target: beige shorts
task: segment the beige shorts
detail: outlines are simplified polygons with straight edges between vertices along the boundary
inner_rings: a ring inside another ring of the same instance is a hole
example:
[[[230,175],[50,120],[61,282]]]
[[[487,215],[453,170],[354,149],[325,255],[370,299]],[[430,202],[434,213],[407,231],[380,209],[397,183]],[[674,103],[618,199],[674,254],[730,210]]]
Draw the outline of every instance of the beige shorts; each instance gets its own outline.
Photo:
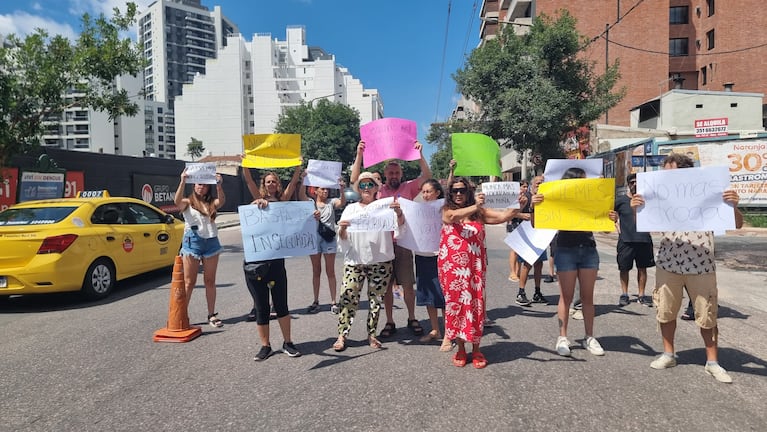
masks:
[[[415,284],[414,265],[414,260],[412,251],[403,247],[399,246],[395,244],[394,247],[395,256],[394,261],[394,278],[392,278],[392,284],[405,285],[413,286]]]
[[[710,329],[717,326],[718,303],[718,292],[715,272],[700,274],[680,274],[669,272],[659,267],[656,270],[656,285],[653,291],[653,302],[656,307],[656,317],[658,322],[663,323],[675,321],[683,301],[683,292],[686,287],[693,304],[695,315],[695,321],[698,326],[705,329]]]

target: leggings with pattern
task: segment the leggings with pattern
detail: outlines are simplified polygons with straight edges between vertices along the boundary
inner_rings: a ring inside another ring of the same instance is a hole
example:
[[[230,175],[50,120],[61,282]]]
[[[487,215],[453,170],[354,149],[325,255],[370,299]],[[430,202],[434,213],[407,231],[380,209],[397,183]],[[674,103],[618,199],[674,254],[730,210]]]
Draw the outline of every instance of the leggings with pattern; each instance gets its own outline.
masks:
[[[369,335],[375,335],[381,308],[381,298],[385,293],[392,276],[393,266],[392,262],[361,265],[344,265],[343,290],[340,297],[341,310],[339,314],[339,320],[338,329],[339,335],[347,336],[353,322],[359,305],[360,291],[367,278],[368,285],[369,308],[367,326]]]

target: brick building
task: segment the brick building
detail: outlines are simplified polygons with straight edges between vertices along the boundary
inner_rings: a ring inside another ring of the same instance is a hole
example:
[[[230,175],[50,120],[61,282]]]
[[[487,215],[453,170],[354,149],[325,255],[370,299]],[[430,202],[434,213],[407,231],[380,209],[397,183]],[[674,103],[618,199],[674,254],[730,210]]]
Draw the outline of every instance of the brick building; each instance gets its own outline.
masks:
[[[627,87],[626,97],[599,122],[619,126],[629,126],[631,109],[674,88],[714,91],[735,89],[740,92],[767,93],[767,31],[762,14],[758,12],[764,4],[764,0],[740,0],[736,1],[694,0],[484,0],[481,12],[480,38],[492,37],[502,25],[526,24],[541,14],[556,16],[559,10],[566,9],[577,19],[579,32],[591,40],[583,54],[595,62],[595,72],[603,72],[606,62],[620,61],[621,78],[617,87]]]

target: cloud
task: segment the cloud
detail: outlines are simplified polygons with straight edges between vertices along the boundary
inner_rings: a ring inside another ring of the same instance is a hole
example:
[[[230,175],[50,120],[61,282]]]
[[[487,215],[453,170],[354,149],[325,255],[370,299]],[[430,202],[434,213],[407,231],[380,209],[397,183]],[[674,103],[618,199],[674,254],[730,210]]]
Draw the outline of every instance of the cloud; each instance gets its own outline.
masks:
[[[47,18],[37,15],[32,15],[26,12],[20,11],[16,11],[10,14],[0,14],[0,35],[15,34],[20,37],[32,33],[38,28],[45,29],[49,35],[54,35],[59,34],[72,40],[76,38],[77,33],[69,24],[57,22]]]
[[[85,13],[96,15],[103,14],[108,17],[112,16],[115,6],[123,12],[126,10],[126,4],[128,0],[70,0],[69,12],[73,15],[80,16]],[[138,5],[139,11],[144,10],[153,0],[131,0]]]

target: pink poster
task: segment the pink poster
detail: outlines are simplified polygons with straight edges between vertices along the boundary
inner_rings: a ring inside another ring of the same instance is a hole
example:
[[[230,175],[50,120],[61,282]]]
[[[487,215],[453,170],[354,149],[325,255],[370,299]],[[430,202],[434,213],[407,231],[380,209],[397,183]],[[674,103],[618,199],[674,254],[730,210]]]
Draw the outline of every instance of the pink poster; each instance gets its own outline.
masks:
[[[414,121],[397,118],[384,118],[363,125],[360,129],[361,138],[365,143],[365,149],[363,155],[363,167],[368,167],[388,159],[413,160],[419,160],[421,156],[419,151],[413,147],[417,138],[417,126]]]

